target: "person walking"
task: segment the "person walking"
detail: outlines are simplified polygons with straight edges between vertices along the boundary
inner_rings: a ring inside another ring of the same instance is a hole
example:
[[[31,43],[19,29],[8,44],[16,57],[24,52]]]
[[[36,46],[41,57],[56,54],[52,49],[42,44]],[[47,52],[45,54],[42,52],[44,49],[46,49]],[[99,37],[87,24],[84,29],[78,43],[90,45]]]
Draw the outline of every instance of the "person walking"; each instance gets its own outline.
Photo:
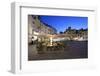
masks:
[[[34,37],[32,37],[32,40],[31,38],[32,41],[32,45],[34,42]]]

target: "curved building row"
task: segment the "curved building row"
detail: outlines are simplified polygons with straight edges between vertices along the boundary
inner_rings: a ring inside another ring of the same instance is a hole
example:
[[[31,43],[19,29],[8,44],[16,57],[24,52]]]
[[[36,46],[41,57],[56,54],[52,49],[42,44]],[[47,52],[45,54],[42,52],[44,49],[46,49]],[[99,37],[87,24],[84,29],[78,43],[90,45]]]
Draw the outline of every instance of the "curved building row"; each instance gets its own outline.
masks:
[[[28,15],[28,43],[29,41],[30,43],[33,36],[35,41],[39,35],[43,35],[50,34],[51,35],[52,33],[52,35],[57,33],[57,30],[53,27],[43,22],[39,19],[39,16],[35,15]]]

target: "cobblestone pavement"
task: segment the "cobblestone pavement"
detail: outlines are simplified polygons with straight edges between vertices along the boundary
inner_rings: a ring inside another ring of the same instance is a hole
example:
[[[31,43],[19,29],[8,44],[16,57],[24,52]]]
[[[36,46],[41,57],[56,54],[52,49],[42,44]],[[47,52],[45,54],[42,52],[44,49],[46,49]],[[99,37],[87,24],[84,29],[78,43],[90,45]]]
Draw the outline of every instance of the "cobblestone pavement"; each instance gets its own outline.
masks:
[[[58,50],[50,51],[52,50],[46,51],[48,52],[38,54],[36,47],[36,45],[29,45],[28,54],[28,59],[29,61],[34,60],[45,60],[60,59],[71,59],[84,58],[88,58],[88,42],[86,41],[67,41],[62,43],[66,44],[65,45],[66,47],[63,51],[62,49]]]

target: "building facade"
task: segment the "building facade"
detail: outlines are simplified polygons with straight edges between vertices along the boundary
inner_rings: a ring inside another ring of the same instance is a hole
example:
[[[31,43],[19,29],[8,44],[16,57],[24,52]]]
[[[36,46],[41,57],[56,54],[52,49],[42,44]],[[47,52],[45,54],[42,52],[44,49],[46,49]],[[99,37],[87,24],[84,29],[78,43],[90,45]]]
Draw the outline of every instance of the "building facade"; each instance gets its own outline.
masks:
[[[42,22],[39,18],[39,16],[33,15],[28,15],[28,42],[30,43],[33,36],[35,41],[38,37],[38,36],[42,35],[51,34],[56,34],[57,33],[56,29],[51,26],[47,24]]]

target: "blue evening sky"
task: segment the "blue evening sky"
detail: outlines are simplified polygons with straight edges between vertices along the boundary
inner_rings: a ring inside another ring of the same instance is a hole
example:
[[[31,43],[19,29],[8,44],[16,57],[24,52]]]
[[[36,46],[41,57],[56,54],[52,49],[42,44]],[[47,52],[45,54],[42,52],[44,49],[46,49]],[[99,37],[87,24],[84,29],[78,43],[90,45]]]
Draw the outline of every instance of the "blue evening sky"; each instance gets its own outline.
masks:
[[[73,29],[82,29],[80,28],[87,29],[88,27],[88,17],[84,17],[72,16],[46,16],[42,15],[44,16],[41,15],[40,17],[41,21],[52,26],[52,27],[56,28],[57,32],[61,32],[60,31],[64,32],[66,29],[66,28],[71,27]]]

